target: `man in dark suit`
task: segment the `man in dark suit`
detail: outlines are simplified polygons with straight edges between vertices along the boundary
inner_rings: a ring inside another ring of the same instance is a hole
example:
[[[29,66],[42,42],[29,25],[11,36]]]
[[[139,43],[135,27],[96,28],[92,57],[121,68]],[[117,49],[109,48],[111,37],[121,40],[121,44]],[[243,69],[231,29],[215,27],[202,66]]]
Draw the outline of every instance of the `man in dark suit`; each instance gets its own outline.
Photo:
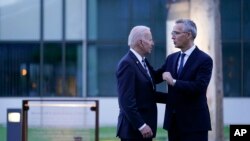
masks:
[[[155,86],[153,73],[153,69],[144,57],[150,53],[151,53],[154,44],[152,39],[152,35],[149,28],[145,26],[135,26],[131,31],[128,40],[128,44],[130,48],[129,52],[120,60],[116,73],[117,81],[118,95],[118,99],[120,111],[118,119],[117,132],[117,136],[123,141],[152,141],[156,134],[157,120],[157,109],[154,95],[155,93]]]
[[[168,93],[165,97],[164,103],[166,103],[165,115],[164,124],[163,128],[168,130],[169,141],[208,141],[208,131],[211,130],[210,116],[208,107],[207,102],[206,94],[207,88],[211,78],[213,63],[211,57],[202,51],[196,46],[194,44],[194,39],[196,38],[197,32],[196,24],[192,21],[188,19],[181,19],[176,21],[174,28],[173,26],[172,36],[173,42],[176,48],[179,48],[181,51],[171,54],[167,57],[165,63],[158,71],[158,73],[163,73],[163,79],[167,81],[168,87]]]

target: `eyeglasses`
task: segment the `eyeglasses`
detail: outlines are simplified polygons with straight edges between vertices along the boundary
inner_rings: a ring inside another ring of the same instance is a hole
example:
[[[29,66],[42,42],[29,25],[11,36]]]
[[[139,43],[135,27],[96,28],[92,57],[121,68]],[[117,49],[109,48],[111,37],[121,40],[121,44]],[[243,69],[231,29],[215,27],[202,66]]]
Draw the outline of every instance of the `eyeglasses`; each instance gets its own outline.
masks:
[[[171,35],[174,36],[178,35],[182,33],[187,33],[189,32],[184,32],[173,31],[172,30]]]

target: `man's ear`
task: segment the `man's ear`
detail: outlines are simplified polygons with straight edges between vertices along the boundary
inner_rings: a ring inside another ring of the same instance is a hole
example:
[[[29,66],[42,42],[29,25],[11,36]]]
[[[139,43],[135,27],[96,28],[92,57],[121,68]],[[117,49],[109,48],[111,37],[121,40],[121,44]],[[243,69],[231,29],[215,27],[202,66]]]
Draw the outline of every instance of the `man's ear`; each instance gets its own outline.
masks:
[[[187,34],[189,39],[192,39],[193,38],[191,32],[186,32],[189,34]]]
[[[142,40],[137,40],[136,42],[136,46],[141,47],[143,47]]]

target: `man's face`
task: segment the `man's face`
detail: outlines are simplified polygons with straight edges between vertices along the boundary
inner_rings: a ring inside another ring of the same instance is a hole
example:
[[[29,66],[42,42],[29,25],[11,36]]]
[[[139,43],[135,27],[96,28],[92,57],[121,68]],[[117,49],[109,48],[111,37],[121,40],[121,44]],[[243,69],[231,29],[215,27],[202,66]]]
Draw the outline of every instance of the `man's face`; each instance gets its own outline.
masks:
[[[189,39],[188,37],[190,33],[185,31],[184,30],[184,25],[181,23],[176,24],[173,28],[173,29],[171,33],[173,42],[176,48],[181,48],[179,49],[185,48],[188,44]]]
[[[154,44],[152,37],[152,35],[150,31],[147,31],[145,34],[144,38],[140,41],[141,43],[142,48],[141,48],[144,54],[147,55],[145,54],[150,54],[152,51]]]

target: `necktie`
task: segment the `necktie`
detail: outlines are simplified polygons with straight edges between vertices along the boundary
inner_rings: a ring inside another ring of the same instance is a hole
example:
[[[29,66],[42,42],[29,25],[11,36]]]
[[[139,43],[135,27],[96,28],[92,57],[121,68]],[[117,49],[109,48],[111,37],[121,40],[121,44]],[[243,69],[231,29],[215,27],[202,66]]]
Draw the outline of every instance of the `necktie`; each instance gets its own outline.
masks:
[[[143,66],[150,78],[151,78],[151,76],[149,72],[149,70],[145,61],[145,59],[143,59],[142,62]]]
[[[180,75],[182,71],[184,62],[185,53],[183,53],[182,52],[181,57],[179,68],[177,73],[179,74],[177,75]]]
[[[145,61],[145,59],[143,59],[142,62],[144,68],[150,78],[153,88],[154,90],[154,86],[151,75],[150,74],[149,70]]]

